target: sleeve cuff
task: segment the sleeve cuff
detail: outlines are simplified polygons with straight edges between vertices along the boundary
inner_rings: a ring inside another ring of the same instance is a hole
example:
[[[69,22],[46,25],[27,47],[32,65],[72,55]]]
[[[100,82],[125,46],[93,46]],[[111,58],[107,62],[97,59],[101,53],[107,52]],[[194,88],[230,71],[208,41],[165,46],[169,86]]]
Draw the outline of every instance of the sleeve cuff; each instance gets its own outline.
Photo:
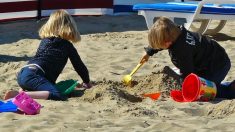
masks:
[[[159,50],[148,47],[144,47],[144,48],[146,52],[149,56],[152,56],[159,51]]]

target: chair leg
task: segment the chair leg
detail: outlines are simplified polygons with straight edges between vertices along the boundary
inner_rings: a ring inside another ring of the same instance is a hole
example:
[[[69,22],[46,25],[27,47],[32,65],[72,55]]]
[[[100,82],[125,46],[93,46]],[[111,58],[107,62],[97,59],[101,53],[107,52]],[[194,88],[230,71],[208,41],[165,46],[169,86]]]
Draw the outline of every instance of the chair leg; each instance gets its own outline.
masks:
[[[144,16],[148,29],[150,29],[154,23],[161,15],[159,17],[159,13],[157,16],[155,13],[144,11],[140,11],[139,10],[138,15],[140,15]],[[167,17],[171,20],[174,21],[174,17]]]
[[[201,19],[197,21],[201,23],[200,24],[199,27],[197,27],[192,23],[190,27],[191,31],[196,32],[203,34],[204,34],[204,33],[206,30],[208,26],[210,20],[208,19]]]
[[[140,15],[144,16],[148,29],[150,29],[153,24],[154,18],[154,16],[152,15],[149,14],[151,13],[147,13],[144,11],[140,11],[139,10],[138,15]]]
[[[149,30],[151,28],[154,22],[154,17],[145,17],[147,26]]]
[[[221,30],[222,30],[225,25],[227,21],[228,20],[220,20],[219,24],[215,27],[216,28],[210,29],[208,28],[205,32],[205,34],[211,35],[215,35],[217,33]]]

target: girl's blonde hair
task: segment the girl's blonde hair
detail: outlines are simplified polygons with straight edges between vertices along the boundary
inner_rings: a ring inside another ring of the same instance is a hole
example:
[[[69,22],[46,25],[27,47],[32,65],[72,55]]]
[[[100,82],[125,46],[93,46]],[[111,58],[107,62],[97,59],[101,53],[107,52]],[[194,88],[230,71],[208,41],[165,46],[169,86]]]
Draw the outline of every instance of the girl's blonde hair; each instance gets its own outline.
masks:
[[[47,22],[43,25],[39,31],[39,34],[40,38],[56,37],[60,37],[67,40],[74,42],[79,42],[81,39],[81,37],[76,25],[75,21],[73,19],[68,13],[66,10],[58,10],[51,14]]]
[[[178,37],[181,32],[177,25],[169,19],[166,17],[160,17],[154,24],[149,31],[148,36],[149,45],[153,48],[156,49],[165,49],[165,42],[174,42]]]

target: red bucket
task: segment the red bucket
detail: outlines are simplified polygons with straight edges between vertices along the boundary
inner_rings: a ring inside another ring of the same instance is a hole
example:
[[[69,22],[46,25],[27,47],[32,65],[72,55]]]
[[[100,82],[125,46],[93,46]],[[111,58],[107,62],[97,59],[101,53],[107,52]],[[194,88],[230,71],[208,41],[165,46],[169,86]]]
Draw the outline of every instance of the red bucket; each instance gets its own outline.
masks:
[[[184,99],[185,102],[190,102],[199,100],[200,101],[206,101],[213,100],[215,98],[217,91],[217,89],[215,83],[211,81],[205,79],[197,76],[196,74],[191,73],[185,78],[182,87],[182,95]]]

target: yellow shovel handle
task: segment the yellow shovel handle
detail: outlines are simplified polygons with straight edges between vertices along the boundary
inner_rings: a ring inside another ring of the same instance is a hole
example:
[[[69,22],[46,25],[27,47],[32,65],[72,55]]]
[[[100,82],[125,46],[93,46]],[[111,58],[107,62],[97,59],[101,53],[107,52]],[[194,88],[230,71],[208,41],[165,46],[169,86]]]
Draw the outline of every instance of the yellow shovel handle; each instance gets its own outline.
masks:
[[[131,77],[143,64],[144,63],[139,63],[132,71],[130,74]]]

